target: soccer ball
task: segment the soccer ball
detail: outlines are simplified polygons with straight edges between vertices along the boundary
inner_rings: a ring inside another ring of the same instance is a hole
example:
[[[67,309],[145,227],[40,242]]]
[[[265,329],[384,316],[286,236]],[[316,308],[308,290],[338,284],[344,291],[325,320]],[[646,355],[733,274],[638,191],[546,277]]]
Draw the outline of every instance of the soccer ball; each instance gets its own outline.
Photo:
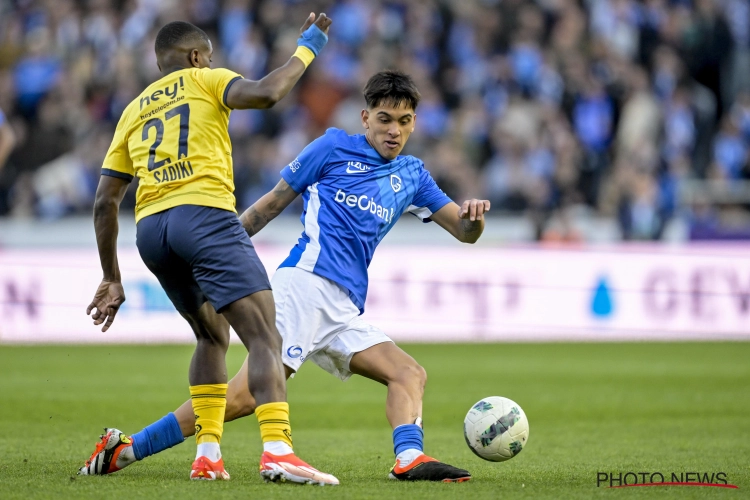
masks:
[[[524,412],[518,404],[508,398],[495,396],[482,399],[471,407],[464,420],[464,434],[466,442],[472,452],[481,458],[489,461],[500,462],[509,460],[522,451],[526,444],[529,434],[529,426],[527,418]]]

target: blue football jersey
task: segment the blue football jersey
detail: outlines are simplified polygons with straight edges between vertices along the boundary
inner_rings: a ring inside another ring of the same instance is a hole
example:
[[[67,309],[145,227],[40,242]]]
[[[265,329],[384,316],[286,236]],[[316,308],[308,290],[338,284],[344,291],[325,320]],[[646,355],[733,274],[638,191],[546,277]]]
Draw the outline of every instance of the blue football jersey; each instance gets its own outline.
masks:
[[[409,212],[428,223],[430,216],[451,201],[435,183],[421,160],[411,156],[399,156],[393,160],[385,160],[367,141],[364,135],[349,135],[340,129],[330,128],[326,133],[307,146],[298,157],[281,171],[281,176],[297,192],[303,194],[304,208],[301,218],[304,230],[297,243],[280,267],[298,267],[330,279],[347,289],[354,304],[363,312],[368,286],[368,268],[376,247],[403,213]]]

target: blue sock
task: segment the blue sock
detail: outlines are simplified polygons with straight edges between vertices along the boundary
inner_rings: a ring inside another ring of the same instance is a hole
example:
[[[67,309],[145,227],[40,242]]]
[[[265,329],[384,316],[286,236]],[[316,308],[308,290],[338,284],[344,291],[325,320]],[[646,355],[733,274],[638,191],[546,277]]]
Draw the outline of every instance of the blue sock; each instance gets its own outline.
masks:
[[[423,452],[423,430],[419,425],[413,424],[405,424],[395,428],[393,432],[394,452],[397,456],[402,452],[408,449],[417,449]]]
[[[133,443],[133,450],[137,460],[141,460],[146,457],[153,455],[183,442],[184,438],[176,417],[173,412],[144,428],[143,430],[131,436]]]

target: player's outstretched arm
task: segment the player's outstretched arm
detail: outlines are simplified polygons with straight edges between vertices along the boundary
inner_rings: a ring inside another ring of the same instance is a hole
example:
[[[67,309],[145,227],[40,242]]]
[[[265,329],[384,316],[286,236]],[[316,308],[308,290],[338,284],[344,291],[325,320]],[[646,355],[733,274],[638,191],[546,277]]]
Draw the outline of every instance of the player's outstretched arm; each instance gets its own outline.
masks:
[[[285,209],[299,194],[282,178],[272,191],[266,194],[250,207],[241,214],[240,220],[244,228],[250,237],[256,234]]]
[[[474,243],[478,240],[482,233],[484,228],[484,214],[490,210],[490,202],[486,200],[471,199],[466,201],[460,206],[453,202],[449,203],[435,213],[430,216],[431,219],[450,233],[458,240],[465,243]]]
[[[91,314],[95,325],[104,324],[101,331],[105,332],[111,325],[117,312],[125,299],[117,257],[116,246],[119,229],[118,220],[119,206],[127,190],[129,182],[112,176],[102,175],[97,189],[94,210],[94,221],[97,243],[103,274],[103,278],[91,303],[87,308],[87,314]]]
[[[327,33],[332,21],[322,12],[316,20],[314,13],[311,13],[302,28],[297,50],[285,65],[277,69],[258,81],[243,79],[232,84],[227,94],[226,105],[233,109],[263,109],[271,107],[288,94],[304,72],[307,67],[320,52],[328,39]]]

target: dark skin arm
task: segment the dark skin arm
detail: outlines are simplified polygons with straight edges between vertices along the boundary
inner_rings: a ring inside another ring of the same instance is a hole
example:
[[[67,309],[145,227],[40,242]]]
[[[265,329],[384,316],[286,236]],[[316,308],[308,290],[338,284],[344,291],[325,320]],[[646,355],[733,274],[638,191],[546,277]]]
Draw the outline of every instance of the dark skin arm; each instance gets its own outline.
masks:
[[[486,200],[471,199],[466,201],[460,206],[453,202],[447,204],[431,216],[431,219],[450,233],[458,240],[465,243],[474,243],[478,240],[482,233],[484,228],[484,213],[488,212],[490,208],[490,202]]]
[[[94,208],[94,221],[97,243],[103,274],[103,278],[86,312],[91,315],[95,326],[103,323],[102,332],[106,332],[114,320],[116,314],[125,299],[117,257],[117,238],[119,230],[118,219],[119,207],[129,185],[127,181],[119,178],[102,175],[97,189]]]
[[[251,237],[256,234],[285,209],[299,194],[282,178],[270,193],[266,194],[250,207],[243,212],[240,217],[241,222],[248,235]]]
[[[233,109],[265,109],[273,106],[290,92],[306,69],[301,60],[293,56],[285,65],[277,69],[258,81],[244,79],[236,81],[230,88],[226,100],[227,105]],[[306,31],[313,23],[322,31],[327,34],[332,21],[325,14],[321,13],[316,20],[314,14],[310,15],[301,29],[300,33]]]

